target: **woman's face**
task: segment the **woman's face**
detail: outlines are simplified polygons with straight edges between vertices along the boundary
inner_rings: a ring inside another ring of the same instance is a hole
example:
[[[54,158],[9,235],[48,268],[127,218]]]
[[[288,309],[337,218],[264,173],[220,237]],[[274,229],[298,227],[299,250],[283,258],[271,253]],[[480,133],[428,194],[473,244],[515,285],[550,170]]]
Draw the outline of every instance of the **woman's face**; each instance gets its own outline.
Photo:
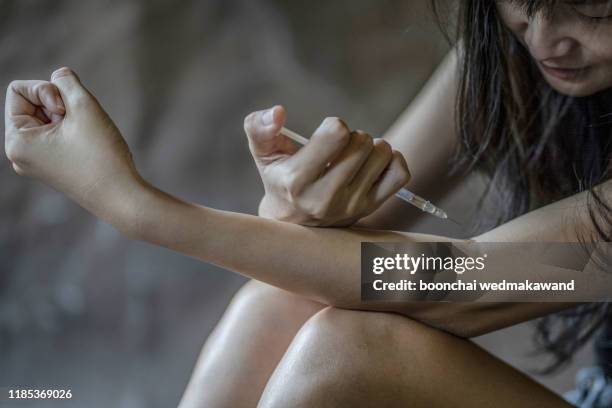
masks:
[[[554,7],[554,11],[548,16],[543,10],[531,18],[518,6],[507,0],[497,0],[497,7],[503,23],[513,32],[516,37],[528,50],[547,82],[560,93],[573,96],[587,96],[612,87],[612,0],[561,1]]]

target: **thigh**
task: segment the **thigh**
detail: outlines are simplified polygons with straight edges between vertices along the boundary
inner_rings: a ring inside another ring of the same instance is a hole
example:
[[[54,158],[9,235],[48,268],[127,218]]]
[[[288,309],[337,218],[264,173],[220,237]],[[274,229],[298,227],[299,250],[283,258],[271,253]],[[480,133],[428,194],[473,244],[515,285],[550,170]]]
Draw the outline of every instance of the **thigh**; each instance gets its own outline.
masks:
[[[308,320],[296,336],[269,381],[260,402],[260,407],[373,407],[570,407],[561,398],[520,372],[469,341],[427,326],[399,315],[379,312],[363,312],[326,308]]]

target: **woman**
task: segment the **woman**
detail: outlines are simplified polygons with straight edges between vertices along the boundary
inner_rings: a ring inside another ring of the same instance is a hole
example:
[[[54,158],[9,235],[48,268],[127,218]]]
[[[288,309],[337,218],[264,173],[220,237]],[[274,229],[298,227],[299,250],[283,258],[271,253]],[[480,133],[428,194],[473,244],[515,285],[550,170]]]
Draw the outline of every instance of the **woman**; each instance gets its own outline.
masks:
[[[278,133],[286,115],[281,107],[249,115],[244,127],[267,192],[259,209],[265,218],[220,211],[181,201],[149,185],[137,172],[125,141],[110,119],[72,71],[65,68],[53,72],[50,81],[15,81],[8,87],[6,109],[6,153],[17,173],[41,179],[129,236],[164,246],[256,279],[241,290],[206,343],[181,407],[391,406],[504,406],[565,407],[569,403],[465,339],[528,320],[558,312],[580,316],[558,342],[548,337],[550,319],[541,325],[545,345],[563,361],[607,316],[607,306],[558,303],[363,303],[359,291],[359,248],[361,241],[450,241],[446,238],[386,230],[394,217],[396,203],[385,200],[405,184],[424,195],[435,197],[460,181],[468,170],[480,170],[489,175],[500,193],[498,226],[472,240],[507,242],[609,240],[609,209],[605,202],[612,194],[607,178],[608,145],[599,137],[610,133],[605,123],[612,78],[612,8],[608,2],[578,1],[507,1],[471,0],[460,3],[458,53],[451,53],[413,104],[382,141],[359,131],[351,132],[341,120],[331,118],[323,122],[306,147],[299,151]],[[606,376],[601,376],[604,385],[587,396],[585,402],[606,406]],[[448,163],[455,151],[458,171],[448,178]]]

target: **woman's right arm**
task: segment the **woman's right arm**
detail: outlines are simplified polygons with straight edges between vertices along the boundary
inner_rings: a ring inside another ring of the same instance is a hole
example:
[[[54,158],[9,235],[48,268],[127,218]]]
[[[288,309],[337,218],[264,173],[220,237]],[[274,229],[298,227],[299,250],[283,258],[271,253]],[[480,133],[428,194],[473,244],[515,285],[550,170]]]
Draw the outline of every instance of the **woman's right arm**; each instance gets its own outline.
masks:
[[[454,48],[446,57],[415,99],[383,137],[373,142],[368,135],[350,131],[342,121],[326,120],[314,134],[307,146],[298,152],[292,142],[278,134],[255,134],[246,128],[250,148],[266,190],[259,207],[259,216],[310,226],[347,226],[353,224],[362,228],[402,229],[407,227],[422,213],[397,198],[388,199],[404,185],[413,191],[432,200],[437,200],[459,181],[458,177],[448,177],[449,166],[457,138],[455,128],[455,103],[457,83],[457,58]],[[379,182],[372,185],[369,192],[357,189],[331,189],[324,186],[340,184],[343,180],[333,180],[343,178],[347,179],[358,170],[357,174],[380,171]],[[271,119],[284,123],[284,113],[277,110]],[[346,172],[332,171],[325,165],[331,161],[333,169],[345,165]],[[355,138],[366,138],[359,149],[354,147]],[[379,199],[369,200],[372,193],[377,187]],[[364,161],[355,160],[359,153]]]
[[[458,138],[455,123],[455,106],[458,76],[457,53],[454,47],[447,55],[417,96],[383,137],[406,158],[412,177],[406,187],[412,191],[435,202],[441,198],[461,181],[461,176],[449,176],[450,163]],[[390,199],[370,215],[360,220],[356,226],[364,228],[389,229],[406,229],[423,213],[398,199]],[[409,212],[404,210],[408,207],[412,210]]]

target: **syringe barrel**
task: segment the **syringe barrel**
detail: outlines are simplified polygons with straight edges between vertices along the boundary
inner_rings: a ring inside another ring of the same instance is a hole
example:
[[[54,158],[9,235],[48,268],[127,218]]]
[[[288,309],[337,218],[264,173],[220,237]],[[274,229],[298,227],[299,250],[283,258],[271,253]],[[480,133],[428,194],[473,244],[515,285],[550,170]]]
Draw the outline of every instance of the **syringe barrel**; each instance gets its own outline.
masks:
[[[445,212],[438,208],[428,201],[416,195],[410,191],[402,187],[395,195],[410,203],[423,211],[433,215],[439,218],[443,218],[444,219],[448,218]]]
[[[396,195],[405,200],[409,202],[413,202],[413,199],[416,197],[414,193],[411,192],[405,188],[401,188],[396,194]]]
[[[427,212],[433,214],[436,212],[437,208],[432,204],[428,201],[425,201],[422,207],[421,207],[424,212]]]
[[[423,210],[427,205],[429,202],[426,200],[410,192],[405,191],[407,190],[402,190],[401,192],[403,197],[416,206]]]

